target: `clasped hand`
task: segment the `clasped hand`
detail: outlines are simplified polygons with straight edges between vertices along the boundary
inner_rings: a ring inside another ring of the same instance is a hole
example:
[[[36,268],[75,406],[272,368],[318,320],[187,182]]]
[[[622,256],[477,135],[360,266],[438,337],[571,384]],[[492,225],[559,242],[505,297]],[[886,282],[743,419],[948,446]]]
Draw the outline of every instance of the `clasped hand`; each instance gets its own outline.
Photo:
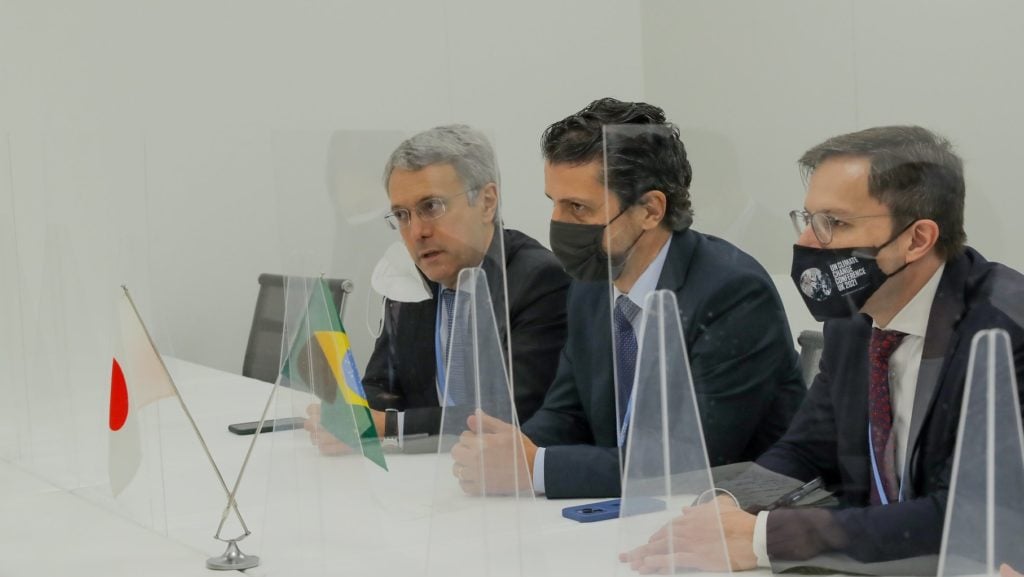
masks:
[[[513,425],[480,411],[467,418],[468,430],[461,434],[458,443],[450,450],[454,461],[452,471],[464,492],[473,495],[498,495],[532,491],[532,463],[537,447]]]

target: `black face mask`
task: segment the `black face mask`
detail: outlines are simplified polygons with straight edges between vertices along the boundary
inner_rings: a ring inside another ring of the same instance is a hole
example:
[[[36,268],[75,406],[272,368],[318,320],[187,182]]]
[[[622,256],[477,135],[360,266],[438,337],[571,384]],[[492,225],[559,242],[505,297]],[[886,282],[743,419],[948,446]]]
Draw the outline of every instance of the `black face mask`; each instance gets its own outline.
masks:
[[[884,273],[878,266],[876,259],[878,252],[895,240],[903,230],[878,248],[854,248],[836,249],[816,248],[794,245],[791,276],[812,315],[818,321],[847,318],[857,314],[870,297],[890,278],[904,269],[909,262],[890,274]]]
[[[576,280],[589,282],[602,281],[608,278],[610,263],[612,280],[618,279],[628,259],[629,252],[643,234],[643,231],[624,252],[618,255],[612,255],[610,260],[603,247],[603,235],[605,228],[625,213],[625,209],[605,224],[585,224],[551,221],[549,238],[552,250],[568,274]]]

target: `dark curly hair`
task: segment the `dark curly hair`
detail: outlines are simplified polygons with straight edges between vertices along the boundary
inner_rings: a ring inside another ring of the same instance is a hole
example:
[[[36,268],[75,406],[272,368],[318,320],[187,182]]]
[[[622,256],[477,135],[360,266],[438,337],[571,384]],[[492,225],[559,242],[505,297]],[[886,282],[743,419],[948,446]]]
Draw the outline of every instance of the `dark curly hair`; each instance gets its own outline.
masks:
[[[605,184],[618,197],[623,209],[633,205],[648,191],[659,190],[665,194],[667,207],[664,222],[668,228],[678,231],[689,227],[693,218],[689,190],[693,173],[678,128],[667,121],[661,108],[642,102],[624,102],[610,97],[593,101],[584,109],[548,127],[540,139],[545,160],[552,164],[583,165],[597,160],[603,163],[607,177]]]

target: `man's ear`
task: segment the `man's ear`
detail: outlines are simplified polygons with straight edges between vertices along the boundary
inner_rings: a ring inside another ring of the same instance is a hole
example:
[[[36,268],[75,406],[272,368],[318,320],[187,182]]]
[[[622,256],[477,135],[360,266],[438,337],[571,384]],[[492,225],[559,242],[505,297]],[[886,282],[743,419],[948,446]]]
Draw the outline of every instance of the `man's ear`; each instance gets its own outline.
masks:
[[[644,209],[643,228],[646,230],[654,229],[662,223],[665,218],[667,209],[667,199],[665,194],[659,190],[650,190],[640,197],[638,204]]]
[[[498,210],[499,198],[498,188],[496,184],[492,182],[484,186],[480,191],[475,202],[481,204],[483,215],[483,219],[485,223],[493,223],[495,219]]]
[[[912,224],[907,231],[908,236],[907,261],[908,263],[916,261],[932,251],[937,243],[940,233],[938,224],[934,221],[929,219],[921,219]]]

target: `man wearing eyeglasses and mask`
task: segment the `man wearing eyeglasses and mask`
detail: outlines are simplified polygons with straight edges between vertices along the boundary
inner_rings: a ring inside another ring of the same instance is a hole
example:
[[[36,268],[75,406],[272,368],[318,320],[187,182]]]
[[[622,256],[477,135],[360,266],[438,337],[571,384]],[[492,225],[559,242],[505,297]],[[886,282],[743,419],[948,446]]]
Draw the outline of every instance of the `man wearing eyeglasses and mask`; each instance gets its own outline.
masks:
[[[803,209],[790,214],[800,236],[793,250],[792,276],[813,316],[825,322],[820,372],[786,435],[756,462],[765,468],[806,481],[820,476],[840,500],[838,509],[796,508],[749,514],[728,503],[720,503],[722,524],[733,570],[764,566],[779,570],[795,564],[811,564],[860,573],[934,574],[941,541],[955,444],[972,337],[981,329],[1004,328],[1012,340],[1018,386],[1024,383],[1024,276],[985,258],[965,244],[963,221],[965,190],[962,163],[948,141],[918,126],[888,126],[833,137],[806,152],[798,162],[809,179]],[[622,557],[640,572],[654,572],[673,564],[719,570],[716,559],[701,554],[701,546],[721,537],[695,527],[703,512],[687,511],[673,525],[691,538],[670,544],[663,535]],[[824,279],[820,290],[812,290],[812,277]],[[870,563],[901,562],[887,566]]]
[[[550,126],[542,136],[546,194],[553,202],[550,245],[574,280],[569,299],[569,334],[557,375],[541,409],[522,426],[521,442],[530,474],[519,476],[519,482],[550,498],[617,496],[620,492],[620,448],[630,428],[629,410],[634,371],[621,370],[617,393],[615,367],[635,366],[641,313],[647,295],[660,288],[675,292],[709,458],[712,466],[755,459],[783,434],[805,393],[785,313],[770,277],[754,259],[724,240],[692,231],[689,189],[692,171],[677,130],[657,106],[605,98]],[[469,493],[482,490],[474,482],[483,476],[486,492],[503,489],[499,470],[476,470],[496,459],[479,458],[479,446],[502,448],[517,432],[485,415],[470,426],[485,433],[483,443],[461,443],[452,452],[463,488]],[[604,143],[605,125],[630,125],[644,134],[618,143]],[[633,347],[621,351],[613,364],[612,350],[631,340]],[[614,316],[609,298],[615,299]]]
[[[383,173],[391,208],[385,220],[396,229],[429,290],[431,298],[421,302],[386,301],[384,330],[377,340],[362,381],[379,435],[396,438],[402,445],[406,436],[438,433],[440,427],[444,361],[451,336],[449,332],[458,274],[467,267],[481,267],[486,274],[500,338],[510,338],[514,380],[514,398],[519,418],[525,420],[537,410],[552,379],[558,355],[565,338],[565,299],[569,280],[552,253],[525,234],[499,226],[498,169],[493,149],[483,134],[465,125],[450,125],[427,130],[404,141],[393,152]],[[318,406],[312,406],[306,426],[324,453],[346,450],[318,424]],[[506,274],[507,270],[508,312],[506,316]]]

